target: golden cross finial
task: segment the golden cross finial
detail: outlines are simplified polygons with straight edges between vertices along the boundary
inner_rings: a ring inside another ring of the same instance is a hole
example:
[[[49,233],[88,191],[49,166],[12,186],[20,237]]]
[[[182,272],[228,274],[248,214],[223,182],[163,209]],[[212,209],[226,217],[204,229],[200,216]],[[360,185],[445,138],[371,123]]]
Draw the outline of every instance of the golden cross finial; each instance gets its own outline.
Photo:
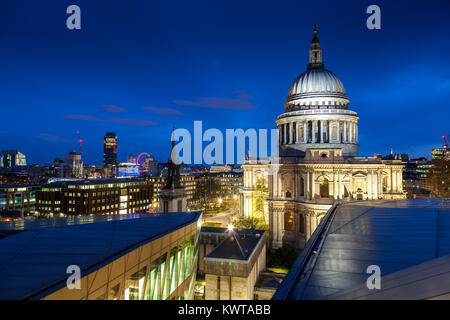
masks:
[[[315,32],[317,30],[318,26],[319,25],[315,24],[313,26]]]

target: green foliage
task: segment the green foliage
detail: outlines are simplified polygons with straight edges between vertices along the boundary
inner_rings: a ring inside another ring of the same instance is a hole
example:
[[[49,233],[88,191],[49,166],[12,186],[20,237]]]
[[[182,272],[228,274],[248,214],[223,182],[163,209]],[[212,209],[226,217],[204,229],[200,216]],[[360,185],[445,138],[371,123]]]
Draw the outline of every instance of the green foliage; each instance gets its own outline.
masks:
[[[263,179],[258,179],[255,188],[253,192],[252,207],[252,213],[253,219],[256,219],[256,221],[267,221],[266,213],[264,208],[265,208],[268,196],[269,196],[268,188],[267,188]]]
[[[277,268],[290,269],[292,265],[298,257],[300,255],[301,249],[295,247],[290,245],[284,245],[283,247],[278,249],[273,252],[268,252],[267,257],[266,264],[268,268]]]
[[[260,230],[264,230],[268,231],[268,226],[265,220],[261,219],[257,217],[251,217],[247,218],[243,216],[239,215],[234,215],[232,218],[232,225],[236,228],[242,228],[249,229],[253,227],[256,229]]]

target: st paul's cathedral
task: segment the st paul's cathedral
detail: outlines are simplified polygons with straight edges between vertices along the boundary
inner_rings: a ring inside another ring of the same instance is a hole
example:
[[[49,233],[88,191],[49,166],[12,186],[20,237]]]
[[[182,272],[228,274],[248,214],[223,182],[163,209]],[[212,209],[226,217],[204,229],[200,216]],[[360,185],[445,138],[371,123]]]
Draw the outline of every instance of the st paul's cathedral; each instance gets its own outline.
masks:
[[[253,215],[254,193],[257,184],[265,185],[269,191],[266,203],[266,219],[269,224],[271,247],[277,249],[287,243],[302,248],[329,209],[335,202],[348,201],[406,198],[402,186],[402,173],[403,167],[400,160],[383,160],[378,157],[358,157],[358,115],[352,109],[343,84],[335,74],[325,68],[322,57],[322,51],[315,26],[306,70],[296,78],[289,89],[285,105],[285,112],[278,116],[276,122],[279,140],[279,156],[262,159],[247,157],[242,167],[244,172],[244,182],[240,197],[240,213],[247,217]]]

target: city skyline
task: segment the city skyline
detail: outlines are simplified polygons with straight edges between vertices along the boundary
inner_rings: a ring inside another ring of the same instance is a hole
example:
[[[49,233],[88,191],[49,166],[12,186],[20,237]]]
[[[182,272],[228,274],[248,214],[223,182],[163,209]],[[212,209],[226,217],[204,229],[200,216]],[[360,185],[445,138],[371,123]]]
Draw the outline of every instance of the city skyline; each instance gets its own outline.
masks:
[[[164,162],[170,151],[170,137],[172,124],[192,131],[194,120],[203,120],[204,128],[233,129],[273,129],[276,116],[281,113],[291,81],[306,68],[312,23],[318,23],[325,67],[331,69],[341,78],[351,102],[351,106],[360,116],[360,155],[387,154],[392,146],[395,153],[406,153],[413,157],[430,156],[431,149],[442,145],[441,135],[448,135],[448,110],[444,102],[450,97],[450,66],[445,54],[450,45],[448,34],[450,23],[445,18],[448,3],[382,2],[382,30],[368,30],[365,25],[365,5],[351,3],[343,11],[341,5],[324,1],[319,4],[284,2],[293,9],[273,8],[267,3],[250,3],[208,4],[200,2],[188,5],[180,3],[180,10],[171,13],[166,4],[142,3],[131,5],[78,1],[83,17],[81,30],[67,30],[65,24],[67,3],[53,4],[29,4],[23,13],[16,2],[2,4],[0,34],[2,43],[0,85],[3,89],[4,116],[21,120],[4,123],[0,130],[1,150],[18,150],[26,155],[28,164],[51,162],[78,148],[77,130],[83,140],[83,161],[87,164],[102,164],[103,137],[107,131],[115,132],[118,137],[118,162],[125,161],[127,156],[147,152]],[[326,4],[328,10],[321,10],[320,4]]]

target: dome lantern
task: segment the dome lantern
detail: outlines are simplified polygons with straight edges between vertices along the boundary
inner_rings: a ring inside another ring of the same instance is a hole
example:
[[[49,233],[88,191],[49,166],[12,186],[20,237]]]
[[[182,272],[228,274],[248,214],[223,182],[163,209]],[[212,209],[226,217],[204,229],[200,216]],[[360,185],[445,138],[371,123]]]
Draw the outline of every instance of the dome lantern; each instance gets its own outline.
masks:
[[[314,24],[313,26],[314,30],[314,35],[311,44],[311,48],[309,51],[309,62],[307,66],[307,70],[314,69],[323,69],[324,65],[322,59],[322,50],[320,47],[320,42],[317,36],[317,29],[318,25]]]

